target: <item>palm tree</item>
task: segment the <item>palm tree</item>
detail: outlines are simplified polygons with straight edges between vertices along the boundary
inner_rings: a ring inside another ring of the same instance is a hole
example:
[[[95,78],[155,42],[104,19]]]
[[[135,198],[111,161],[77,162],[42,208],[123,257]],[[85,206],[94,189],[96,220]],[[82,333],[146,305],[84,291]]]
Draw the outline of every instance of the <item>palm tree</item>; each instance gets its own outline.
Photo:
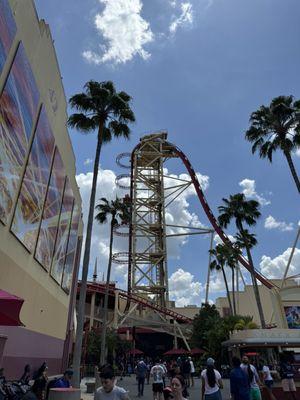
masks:
[[[253,317],[247,316],[243,316],[245,317],[241,317],[237,323],[235,324],[234,329],[237,330],[257,329],[258,329],[258,325],[253,321]]]
[[[271,163],[274,151],[279,150],[283,151],[286,158],[292,175],[299,193],[300,193],[300,183],[291,155],[293,151],[300,147],[300,101],[294,101],[293,96],[280,96],[273,99],[269,106],[262,106],[256,111],[251,114],[250,121],[251,125],[245,134],[245,138],[249,141],[253,143],[252,148],[252,153],[259,149],[260,158],[268,158]]]
[[[225,270],[225,265],[228,264],[228,260],[230,264],[230,262],[229,257],[230,259],[230,250],[228,245],[224,244],[218,244],[215,249],[209,250],[210,254],[214,257],[213,261],[210,264],[210,269],[213,270],[220,271],[222,272],[226,290],[227,297],[229,305],[231,315],[234,315],[234,310],[231,299],[228,284],[227,278]]]
[[[129,222],[129,210],[127,205],[117,198],[115,200],[109,201],[105,198],[101,198],[100,203],[95,207],[99,212],[94,218],[101,224],[106,223],[109,216],[111,217],[110,228],[110,237],[109,256],[106,281],[104,303],[104,312],[102,325],[101,340],[101,346],[100,365],[104,365],[105,359],[106,337],[106,330],[108,310],[108,304],[109,286],[110,280],[112,259],[113,237],[113,231],[115,226],[119,224],[118,218],[122,223]]]
[[[239,193],[234,195],[230,195],[228,199],[223,198],[224,205],[218,207],[220,214],[218,218],[218,221],[221,226],[225,228],[230,224],[231,220],[234,220],[237,228],[245,246],[250,269],[254,292],[260,318],[262,328],[265,328],[265,322],[257,281],[255,275],[255,271],[252,257],[249,244],[249,232],[244,227],[245,223],[250,226],[254,226],[261,214],[259,210],[259,203],[254,200],[246,200],[244,194]]]
[[[124,92],[116,92],[115,88],[113,83],[109,81],[105,82],[98,82],[91,80],[84,87],[86,92],[76,94],[70,98],[69,102],[71,106],[80,112],[71,115],[68,120],[68,125],[73,128],[77,129],[83,133],[97,132],[97,142],[93,173],[93,177],[92,188],[90,198],[88,220],[87,224],[85,245],[80,293],[78,308],[78,318],[73,361],[74,375],[74,385],[79,388],[80,380],[80,368],[82,345],[86,291],[89,264],[95,202],[96,190],[100,156],[102,145],[111,141],[113,137],[119,138],[120,137],[129,138],[130,134],[128,123],[136,120],[133,112],[130,107],[131,96]]]

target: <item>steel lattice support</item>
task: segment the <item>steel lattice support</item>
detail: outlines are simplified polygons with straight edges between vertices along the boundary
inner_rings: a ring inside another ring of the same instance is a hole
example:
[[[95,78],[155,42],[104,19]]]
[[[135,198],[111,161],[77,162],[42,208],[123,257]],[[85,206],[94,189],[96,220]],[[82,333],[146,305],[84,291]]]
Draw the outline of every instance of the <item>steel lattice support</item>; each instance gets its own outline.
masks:
[[[163,161],[165,157],[162,138],[163,140],[167,134],[155,134],[143,138],[139,147],[133,152],[132,159],[132,180],[133,184],[132,191],[132,208],[131,245],[131,288],[132,292],[141,296],[147,296],[152,295],[155,303],[161,306],[165,306],[168,299],[168,284],[165,217]]]

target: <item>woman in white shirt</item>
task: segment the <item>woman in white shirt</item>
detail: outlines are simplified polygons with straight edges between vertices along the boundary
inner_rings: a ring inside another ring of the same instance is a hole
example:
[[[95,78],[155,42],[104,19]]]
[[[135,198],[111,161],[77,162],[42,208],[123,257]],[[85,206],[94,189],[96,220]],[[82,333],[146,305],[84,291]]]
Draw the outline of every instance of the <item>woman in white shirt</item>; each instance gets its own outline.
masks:
[[[276,398],[272,392],[273,380],[269,367],[265,364],[264,364],[262,368],[262,372],[263,380],[264,383],[267,391],[271,400],[276,400]]]
[[[203,370],[201,374],[202,386],[202,400],[222,400],[221,390],[223,386],[220,373],[214,368],[214,360],[211,358],[207,358],[207,368]]]

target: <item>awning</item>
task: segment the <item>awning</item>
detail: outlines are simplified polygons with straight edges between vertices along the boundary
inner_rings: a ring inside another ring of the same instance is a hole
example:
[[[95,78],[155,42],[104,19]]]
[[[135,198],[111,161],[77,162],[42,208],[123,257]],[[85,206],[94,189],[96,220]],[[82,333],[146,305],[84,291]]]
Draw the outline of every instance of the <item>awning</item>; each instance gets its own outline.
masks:
[[[24,301],[24,299],[22,299],[5,291],[0,289],[0,326],[24,326],[24,324],[20,321],[19,314]]]
[[[133,349],[129,351],[126,353],[129,355],[140,355],[144,354],[141,350],[137,349]]]
[[[183,355],[188,354],[190,353],[186,350],[182,349],[176,349],[174,348],[168,351],[163,354],[164,356],[175,355]]]
[[[192,349],[191,349],[190,353],[193,355],[197,355],[204,354],[205,352],[205,350],[198,348],[194,348]]]

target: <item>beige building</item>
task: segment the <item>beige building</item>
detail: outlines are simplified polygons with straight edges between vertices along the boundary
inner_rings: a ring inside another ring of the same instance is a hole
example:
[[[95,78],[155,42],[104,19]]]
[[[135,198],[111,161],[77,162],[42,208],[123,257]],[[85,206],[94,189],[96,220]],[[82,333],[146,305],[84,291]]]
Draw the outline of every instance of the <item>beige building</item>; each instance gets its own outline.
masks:
[[[2,361],[7,376],[19,376],[25,364],[30,363],[33,369],[45,361],[49,364],[49,373],[61,371],[68,357],[72,312],[74,302],[82,235],[81,200],[75,177],[75,158],[66,126],[67,116],[67,105],[56,55],[49,27],[43,20],[39,20],[32,0],[1,0],[0,5],[0,268],[0,288],[25,300],[19,315],[24,327],[0,327],[2,341],[7,337]]]
[[[281,289],[281,280],[277,279],[278,280],[272,280],[275,288],[271,290],[262,285],[259,285],[259,291],[265,318],[267,324],[275,324],[279,328],[288,328],[287,316],[291,307],[299,307],[300,311],[300,287],[295,280],[287,280]],[[240,291],[236,293],[237,313],[241,315],[245,315],[253,316],[253,320],[260,326],[260,322],[256,302],[252,285],[245,285],[244,290]],[[216,299],[216,306],[221,316],[229,315],[229,306],[227,297],[220,297]]]
[[[271,280],[274,284],[274,289],[270,290],[263,285],[259,285],[259,290],[266,324],[269,325],[269,329],[260,329],[236,331],[231,334],[229,340],[223,344],[233,354],[238,354],[249,351],[259,354],[267,354],[271,363],[277,359],[279,354],[285,351],[295,353],[299,353],[300,347],[300,288],[296,280],[287,280],[282,287],[282,280]],[[260,326],[260,322],[252,285],[246,285],[243,291],[239,291],[236,295],[238,314],[245,316],[253,316],[253,320]],[[221,316],[228,315],[229,311],[228,299],[224,297],[221,297],[216,300],[216,306]],[[266,349],[271,349],[272,352],[266,353]]]

